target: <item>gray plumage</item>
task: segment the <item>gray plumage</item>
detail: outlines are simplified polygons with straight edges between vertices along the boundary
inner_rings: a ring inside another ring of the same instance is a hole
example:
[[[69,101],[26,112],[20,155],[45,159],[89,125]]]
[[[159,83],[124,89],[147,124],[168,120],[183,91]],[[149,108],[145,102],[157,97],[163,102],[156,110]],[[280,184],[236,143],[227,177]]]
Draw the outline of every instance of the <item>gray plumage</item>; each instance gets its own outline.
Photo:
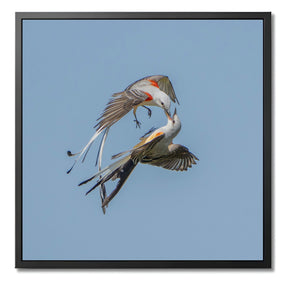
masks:
[[[190,167],[192,167],[192,164],[196,164],[196,160],[199,160],[196,156],[189,151],[186,147],[179,144],[171,144],[168,146],[169,152],[169,153],[165,155],[163,155],[159,157],[147,156],[142,159],[141,158],[141,163],[145,164],[149,164],[154,166],[158,166],[166,169],[178,171],[185,171]]]
[[[93,127],[98,130],[102,130],[108,127],[110,127],[117,122],[135,107],[143,102],[147,99],[147,94],[139,90],[128,90],[130,91],[125,91],[118,93],[113,94],[113,98],[111,98],[101,116],[97,119],[98,123]]]
[[[160,90],[167,94],[174,103],[177,102],[179,105],[179,102],[177,98],[173,87],[171,82],[168,77],[169,76],[161,75],[155,75],[151,76],[148,76],[136,81],[128,86],[125,90],[128,90],[133,89],[137,87],[138,88],[139,87],[139,83],[141,83],[141,85],[145,85],[145,80],[147,80],[146,86],[147,85],[152,83],[149,83],[149,80],[155,81],[158,85]]]

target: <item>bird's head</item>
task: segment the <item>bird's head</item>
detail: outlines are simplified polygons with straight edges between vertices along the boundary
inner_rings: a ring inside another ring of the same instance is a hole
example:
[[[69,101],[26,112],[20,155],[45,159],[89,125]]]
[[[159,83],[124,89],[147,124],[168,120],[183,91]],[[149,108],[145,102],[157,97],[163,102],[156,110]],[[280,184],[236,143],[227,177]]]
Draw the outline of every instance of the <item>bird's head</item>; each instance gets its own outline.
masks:
[[[173,132],[174,130],[176,134],[174,137],[177,135],[181,128],[181,122],[177,114],[176,109],[176,107],[173,115],[174,116],[170,116],[170,114],[168,112],[164,110],[167,117],[168,121],[167,125],[172,128]]]
[[[171,102],[169,96],[165,93],[161,91],[162,92],[160,96],[162,97],[157,98],[155,101],[157,105],[163,109],[164,109],[165,113],[168,113],[170,116],[170,108]]]

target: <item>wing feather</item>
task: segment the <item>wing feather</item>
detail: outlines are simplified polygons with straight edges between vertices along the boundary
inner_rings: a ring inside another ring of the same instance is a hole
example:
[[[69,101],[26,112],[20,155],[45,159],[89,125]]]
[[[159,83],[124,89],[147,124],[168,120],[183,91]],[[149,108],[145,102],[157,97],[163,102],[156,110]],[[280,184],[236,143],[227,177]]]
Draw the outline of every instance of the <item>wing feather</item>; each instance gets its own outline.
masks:
[[[186,170],[190,167],[192,167],[192,164],[196,164],[196,160],[200,160],[184,146],[177,144],[170,144],[168,148],[169,148],[169,153],[165,155],[155,158],[151,157],[145,157],[140,161],[143,163],[161,167],[166,169],[180,171]]]
[[[102,130],[108,127],[110,127],[118,121],[128,113],[132,109],[136,106],[140,104],[147,99],[147,95],[143,92],[139,90],[124,91],[120,93],[116,93],[117,95],[111,98],[101,116],[97,119],[98,123],[94,127]]]
[[[169,76],[160,75],[157,75],[153,76],[147,77],[148,80],[152,80],[157,82],[158,85],[160,90],[161,90],[169,96],[171,100],[175,103],[176,101],[179,105],[179,102],[177,98],[173,87],[171,82],[168,77]]]
[[[155,137],[150,138],[150,140],[147,138],[144,139],[136,145],[131,149],[117,154],[112,156],[112,159],[115,159],[128,153],[130,153],[132,159],[139,158],[139,160],[155,146],[160,140],[164,138],[164,133],[160,134],[156,133],[159,134],[154,136]]]
[[[150,81],[149,80],[155,81],[158,85],[160,90],[167,94],[174,103],[177,102],[179,105],[179,102],[176,96],[174,89],[170,80],[169,80],[168,76],[162,75],[151,75],[153,76],[148,76],[138,80],[128,86],[125,90],[125,91],[133,89],[141,89],[141,87],[148,85],[152,85]]]

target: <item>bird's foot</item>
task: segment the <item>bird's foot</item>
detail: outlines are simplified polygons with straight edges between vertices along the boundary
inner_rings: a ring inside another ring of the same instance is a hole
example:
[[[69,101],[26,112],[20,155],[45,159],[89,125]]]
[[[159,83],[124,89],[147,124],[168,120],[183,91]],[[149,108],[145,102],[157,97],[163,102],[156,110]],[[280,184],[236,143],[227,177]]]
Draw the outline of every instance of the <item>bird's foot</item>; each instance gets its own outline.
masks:
[[[152,113],[151,109],[146,106],[143,106],[143,108],[147,109],[149,118],[151,118]]]
[[[133,121],[136,122],[136,128],[141,128],[141,122],[140,122],[136,119]]]
[[[152,114],[152,113],[151,109],[147,108],[148,112],[148,115],[150,119]]]

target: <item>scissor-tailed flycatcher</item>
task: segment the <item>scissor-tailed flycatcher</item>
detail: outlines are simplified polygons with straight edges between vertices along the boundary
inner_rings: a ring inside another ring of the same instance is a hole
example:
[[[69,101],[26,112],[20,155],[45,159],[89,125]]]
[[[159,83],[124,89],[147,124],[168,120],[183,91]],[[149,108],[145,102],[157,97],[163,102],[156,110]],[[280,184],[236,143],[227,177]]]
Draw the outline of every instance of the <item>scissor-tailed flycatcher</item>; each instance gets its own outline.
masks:
[[[105,133],[99,149],[98,156],[101,161],[104,144],[110,127],[118,121],[130,111],[133,109],[133,113],[135,117],[136,126],[140,127],[140,123],[136,116],[136,111],[139,106],[141,106],[147,109],[150,117],[151,115],[151,110],[146,106],[158,106],[164,109],[168,113],[169,113],[171,101],[179,103],[176,97],[172,84],[167,76],[158,75],[146,77],[135,82],[130,85],[123,91],[112,95],[113,97],[108,103],[102,115],[97,119],[98,123],[93,127],[97,129],[95,133],[84,148],[80,152],[73,154],[68,150],[68,156],[73,156],[78,155],[78,156],[70,170],[67,171],[68,174],[84,153],[83,162],[91,145],[104,129]]]
[[[114,180],[120,178],[115,188],[111,194],[102,201],[102,208],[107,207],[108,203],[114,198],[138,163],[148,164],[161,167],[172,170],[181,171],[186,170],[199,159],[185,147],[179,144],[173,144],[172,141],[174,137],[178,134],[181,128],[181,123],[176,113],[176,108],[172,119],[166,111],[168,121],[167,125],[156,130],[151,134],[145,137],[140,138],[141,142],[136,145],[132,150],[126,151],[113,156],[112,158],[117,158],[128,153],[128,155],[119,160],[100,171],[90,178],[79,184],[79,186],[99,177],[98,181],[86,194],[86,195],[100,185],[104,185],[110,179]]]

